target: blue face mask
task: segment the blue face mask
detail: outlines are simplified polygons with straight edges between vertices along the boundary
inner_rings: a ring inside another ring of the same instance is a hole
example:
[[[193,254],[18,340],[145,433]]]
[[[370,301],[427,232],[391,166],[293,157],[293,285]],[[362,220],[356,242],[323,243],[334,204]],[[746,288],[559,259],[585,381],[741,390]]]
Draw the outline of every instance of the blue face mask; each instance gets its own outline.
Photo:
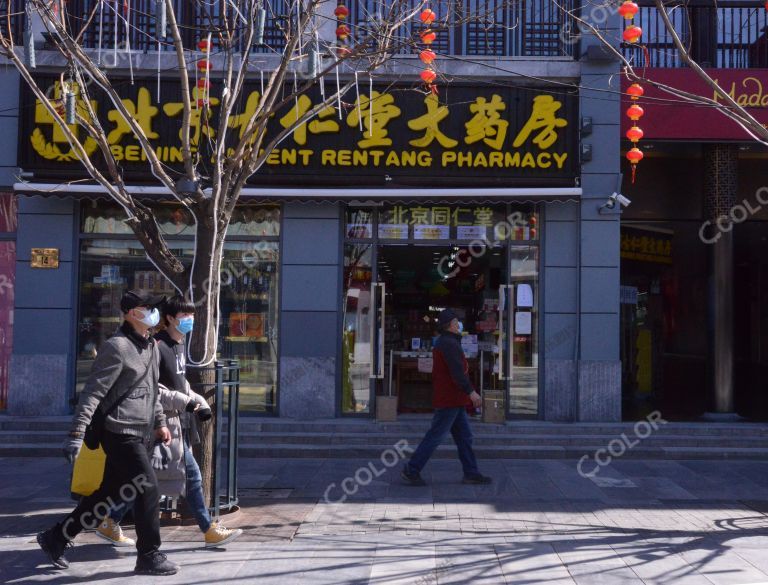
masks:
[[[146,309],[142,309],[143,316],[140,320],[141,322],[149,327],[153,327],[157,326],[160,320],[159,312],[157,308],[154,308],[150,310]]]
[[[185,317],[181,318],[176,326],[177,331],[182,334],[186,335],[192,331],[194,326],[194,317]]]
[[[458,333],[461,334],[463,333],[464,329],[463,323],[464,322],[460,321],[458,323]]]

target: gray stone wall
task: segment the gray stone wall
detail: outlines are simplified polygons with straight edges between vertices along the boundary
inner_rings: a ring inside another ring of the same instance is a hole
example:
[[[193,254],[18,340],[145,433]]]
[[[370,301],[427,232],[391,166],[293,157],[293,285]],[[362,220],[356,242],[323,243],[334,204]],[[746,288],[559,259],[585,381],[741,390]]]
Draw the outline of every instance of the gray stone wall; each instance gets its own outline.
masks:
[[[280,333],[280,382],[278,402],[280,416],[292,418],[325,418],[335,416],[337,407],[336,388],[336,370],[339,334],[338,311],[341,295],[339,288],[340,278],[341,244],[340,209],[337,203],[285,203],[282,231]]]
[[[65,414],[71,409],[68,403],[72,382],[69,375],[75,340],[73,313],[77,310],[74,292],[75,259],[74,238],[76,218],[74,200],[51,197],[24,197],[19,197],[13,352],[11,361],[8,412],[14,415],[44,415]],[[49,247],[59,249],[59,267],[54,269],[34,269],[30,267],[30,253],[32,247]]]
[[[17,170],[17,145],[19,106],[19,76],[15,69],[8,67],[0,68],[0,120],[0,136],[7,138],[0,141],[0,187],[11,187],[16,180]]]

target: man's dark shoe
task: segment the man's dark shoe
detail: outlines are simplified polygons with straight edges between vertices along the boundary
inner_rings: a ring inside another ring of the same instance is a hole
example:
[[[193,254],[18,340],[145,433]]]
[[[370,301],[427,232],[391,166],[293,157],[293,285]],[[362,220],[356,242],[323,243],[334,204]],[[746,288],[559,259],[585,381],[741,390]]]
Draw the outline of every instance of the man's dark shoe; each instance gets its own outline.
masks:
[[[166,554],[156,551],[152,553],[138,556],[135,568],[135,574],[165,576],[173,575],[178,572],[179,566],[167,560]]]
[[[481,485],[488,485],[492,483],[492,478],[481,474],[469,476],[464,476],[462,483],[466,484]]]
[[[73,546],[71,542],[66,540],[61,533],[60,526],[57,525],[52,528],[37,534],[37,542],[54,567],[60,569],[65,569],[69,567],[69,563],[65,557],[64,552],[67,548]]]
[[[407,468],[403,468],[401,472],[401,477],[408,485],[415,486],[427,486],[426,482],[421,477],[419,472],[410,472]]]

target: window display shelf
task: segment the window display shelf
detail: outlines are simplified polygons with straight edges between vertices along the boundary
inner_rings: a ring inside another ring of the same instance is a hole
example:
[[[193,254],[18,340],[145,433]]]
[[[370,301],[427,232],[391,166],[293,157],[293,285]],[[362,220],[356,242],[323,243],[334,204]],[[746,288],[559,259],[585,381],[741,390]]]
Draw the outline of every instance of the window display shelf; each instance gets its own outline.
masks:
[[[267,293],[263,294],[238,295],[237,295],[235,292],[238,300],[249,300],[265,302],[269,302],[269,297]]]
[[[268,341],[268,337],[260,337],[238,336],[227,336],[224,341],[237,342],[255,342],[264,343]]]

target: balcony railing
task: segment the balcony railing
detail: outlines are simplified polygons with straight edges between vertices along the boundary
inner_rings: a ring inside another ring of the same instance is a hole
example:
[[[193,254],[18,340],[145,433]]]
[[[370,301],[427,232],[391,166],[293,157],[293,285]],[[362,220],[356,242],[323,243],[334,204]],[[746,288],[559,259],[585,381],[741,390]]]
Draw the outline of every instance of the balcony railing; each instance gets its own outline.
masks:
[[[579,0],[565,0],[559,3],[548,0],[466,0],[462,2],[435,2],[431,7],[437,13],[436,26],[437,38],[432,47],[436,53],[445,55],[505,57],[549,57],[574,56],[577,43],[568,31],[574,30],[569,15]],[[350,4],[352,32],[359,30],[363,36],[372,25],[381,20],[382,0],[352,0]],[[417,19],[403,26],[397,35],[401,42],[399,53],[413,53],[419,32],[423,27]],[[418,5],[417,0],[412,0],[412,6]],[[383,3],[385,14],[387,1]]]
[[[24,0],[0,0],[0,24],[4,36],[8,36],[9,30],[13,37],[14,45],[23,45],[23,34],[25,18],[25,4]]]
[[[80,43],[87,48],[96,48],[100,45],[104,50],[116,47],[123,49],[130,45],[131,50],[145,51],[174,51],[173,41],[168,28],[167,35],[158,44],[155,13],[155,0],[132,0],[129,12],[124,11],[124,2],[108,0],[100,4],[99,0],[68,0],[67,12],[71,29],[75,36],[85,27]],[[194,48],[200,40],[205,39],[210,29],[223,29],[223,20],[220,12],[221,2],[193,2],[189,0],[174,0],[175,13],[182,39],[185,48]],[[265,3],[267,14],[263,44],[251,47],[252,52],[269,52],[282,49],[285,44],[284,29],[289,17],[290,0],[271,0]],[[242,29],[233,31],[236,50],[242,51],[244,41]],[[213,34],[211,39],[214,52],[220,43],[218,35]]]
[[[516,0],[466,0],[462,2],[435,2],[432,7],[438,14],[439,21],[448,23],[437,29],[438,37],[432,48],[439,54],[499,57],[559,57],[576,55],[577,43],[569,34],[574,28],[566,11],[571,11],[579,0]],[[154,10],[155,0],[132,0],[129,14],[123,11],[123,2],[109,0],[100,5],[99,0],[69,0],[67,7],[70,25],[75,34],[92,18],[82,37],[82,45],[89,48],[126,48],[128,41],[132,50],[157,51]],[[218,2],[192,2],[188,0],[174,0],[184,47],[194,47],[210,27],[220,25],[220,15],[216,13]],[[267,18],[263,45],[251,49],[257,52],[281,51],[285,44],[284,30],[295,16],[290,11],[291,0],[270,0],[265,3]],[[390,0],[349,0],[352,39],[366,37]],[[412,53],[421,24],[417,19],[404,25],[398,33],[399,53]],[[160,50],[173,50],[170,35],[159,46]],[[219,41],[214,34],[212,39],[215,51]]]
[[[729,2],[725,0],[717,4],[689,2],[687,9],[683,5],[667,9],[670,18],[684,45],[690,48],[691,56],[702,66],[720,68],[768,68],[768,14],[762,1],[740,2]],[[634,46],[623,47],[624,54],[637,65],[644,64],[651,67],[680,67],[684,65],[655,6],[642,5],[634,23],[643,28],[643,43],[648,48],[647,57],[642,48]]]

